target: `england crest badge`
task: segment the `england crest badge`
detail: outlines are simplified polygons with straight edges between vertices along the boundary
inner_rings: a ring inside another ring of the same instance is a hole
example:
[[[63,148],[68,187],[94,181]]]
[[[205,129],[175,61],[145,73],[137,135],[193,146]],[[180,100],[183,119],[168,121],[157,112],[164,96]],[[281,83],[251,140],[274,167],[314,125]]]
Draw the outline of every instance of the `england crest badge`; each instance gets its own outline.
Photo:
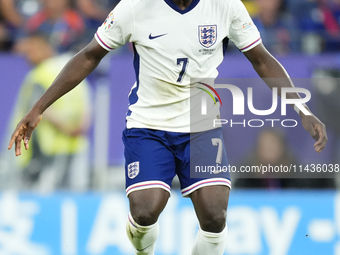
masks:
[[[217,25],[209,25],[205,26],[200,26],[198,27],[199,33],[199,41],[201,45],[207,48],[208,48],[215,44],[215,43],[217,39]]]
[[[135,178],[139,173],[139,161],[135,161],[137,162],[130,163],[127,168],[129,169],[127,169],[128,171],[128,177],[131,179]]]

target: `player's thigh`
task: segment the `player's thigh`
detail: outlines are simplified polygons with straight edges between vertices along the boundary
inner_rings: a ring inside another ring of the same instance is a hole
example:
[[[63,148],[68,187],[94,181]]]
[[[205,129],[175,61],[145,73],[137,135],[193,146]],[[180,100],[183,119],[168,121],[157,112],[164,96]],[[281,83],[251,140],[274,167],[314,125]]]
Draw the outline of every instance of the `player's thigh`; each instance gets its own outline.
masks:
[[[131,214],[135,221],[141,225],[149,225],[156,222],[160,213],[164,208],[170,195],[171,184],[172,180],[175,175],[175,162],[173,154],[167,143],[163,131],[152,130],[148,129],[132,129],[123,131],[123,140],[125,147],[124,153],[125,157],[126,185],[126,190],[130,203],[130,208]]]
[[[130,204],[130,212],[134,220],[139,224],[143,226],[146,226],[154,224],[157,221],[160,214],[166,206],[169,196],[170,198],[170,193],[163,189],[157,188],[148,189],[138,190],[131,193],[128,196]]]
[[[203,187],[191,193],[190,196],[194,206],[196,214],[200,223],[201,228],[206,231],[211,232],[221,232],[224,228],[226,223],[226,219],[230,188],[228,186],[220,185],[209,186]]]

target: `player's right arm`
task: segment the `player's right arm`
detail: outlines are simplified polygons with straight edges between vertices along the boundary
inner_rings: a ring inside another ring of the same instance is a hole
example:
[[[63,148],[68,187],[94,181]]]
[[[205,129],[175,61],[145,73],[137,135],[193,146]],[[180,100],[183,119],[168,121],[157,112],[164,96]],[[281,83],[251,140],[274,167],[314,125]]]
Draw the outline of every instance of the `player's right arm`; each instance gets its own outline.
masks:
[[[33,131],[38,125],[42,117],[42,113],[59,98],[77,86],[82,81],[97,67],[101,60],[101,59],[109,52],[99,45],[94,38],[90,43],[70,60],[62,70],[49,88],[36,103],[28,113],[21,120],[18,124],[12,135],[8,148],[10,150],[15,142],[15,152],[16,156],[21,155],[21,141],[24,140],[24,144],[26,151],[28,148],[28,143],[31,137]]]

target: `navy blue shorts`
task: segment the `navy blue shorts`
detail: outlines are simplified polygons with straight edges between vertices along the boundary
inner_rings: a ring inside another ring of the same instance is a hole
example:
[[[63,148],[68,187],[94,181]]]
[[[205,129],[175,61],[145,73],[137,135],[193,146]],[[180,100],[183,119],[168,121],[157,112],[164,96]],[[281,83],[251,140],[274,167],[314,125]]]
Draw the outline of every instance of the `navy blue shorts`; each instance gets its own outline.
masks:
[[[223,185],[231,187],[230,174],[228,171],[220,171],[229,165],[224,145],[224,141],[221,128],[211,130],[198,133],[182,133],[172,132],[142,128],[133,128],[123,130],[123,140],[125,147],[124,153],[125,157],[126,187],[126,191],[127,195],[134,191],[143,189],[154,188],[161,188],[170,192],[172,181],[176,174],[178,175],[181,187],[182,195],[186,196],[198,189],[205,186],[218,185]]]

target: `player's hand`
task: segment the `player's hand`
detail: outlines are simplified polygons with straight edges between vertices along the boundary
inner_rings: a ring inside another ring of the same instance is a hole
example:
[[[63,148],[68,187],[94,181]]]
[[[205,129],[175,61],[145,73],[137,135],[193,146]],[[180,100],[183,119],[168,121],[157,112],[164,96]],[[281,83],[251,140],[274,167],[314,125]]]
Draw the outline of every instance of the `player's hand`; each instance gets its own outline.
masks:
[[[15,142],[15,155],[17,156],[21,155],[21,145],[22,139],[24,142],[24,146],[27,151],[29,147],[28,143],[31,137],[33,131],[38,125],[42,117],[42,115],[35,112],[31,110],[18,124],[11,137],[11,139],[9,143],[8,149],[9,151],[12,147],[14,142]]]
[[[314,115],[305,115],[302,113],[300,113],[301,118],[303,127],[309,132],[312,137],[316,142],[314,145],[315,151],[319,153],[323,150],[328,140],[326,130],[326,126]]]

